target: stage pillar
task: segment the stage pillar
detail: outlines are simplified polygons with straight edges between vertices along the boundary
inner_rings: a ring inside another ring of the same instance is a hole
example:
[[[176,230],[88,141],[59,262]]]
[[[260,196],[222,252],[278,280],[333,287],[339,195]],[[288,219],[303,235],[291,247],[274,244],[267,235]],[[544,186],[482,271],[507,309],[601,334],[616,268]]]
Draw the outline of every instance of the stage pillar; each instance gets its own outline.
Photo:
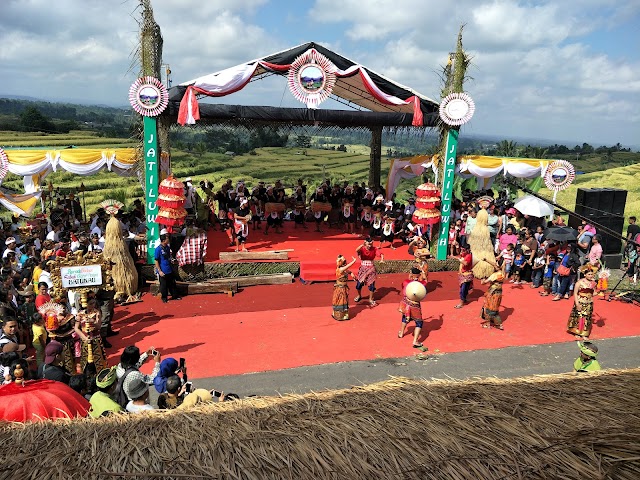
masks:
[[[374,189],[381,185],[381,162],[382,140],[382,127],[371,128],[370,155],[370,165],[368,182],[370,187]],[[389,192],[385,192],[386,195]]]
[[[446,145],[445,152],[446,152],[442,187],[441,215],[436,256],[438,260],[446,260],[447,256],[449,227],[453,189],[456,160],[458,139],[459,131],[452,128],[447,131]]]

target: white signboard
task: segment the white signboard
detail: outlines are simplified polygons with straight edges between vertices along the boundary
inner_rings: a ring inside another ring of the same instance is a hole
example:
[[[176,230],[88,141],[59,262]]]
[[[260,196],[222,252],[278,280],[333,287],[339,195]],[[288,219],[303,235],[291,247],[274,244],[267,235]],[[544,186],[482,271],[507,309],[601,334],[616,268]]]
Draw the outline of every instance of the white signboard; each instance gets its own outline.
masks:
[[[61,267],[60,269],[62,281],[62,288],[68,288],[96,286],[102,285],[102,270],[100,265],[85,265],[87,266],[67,267]]]

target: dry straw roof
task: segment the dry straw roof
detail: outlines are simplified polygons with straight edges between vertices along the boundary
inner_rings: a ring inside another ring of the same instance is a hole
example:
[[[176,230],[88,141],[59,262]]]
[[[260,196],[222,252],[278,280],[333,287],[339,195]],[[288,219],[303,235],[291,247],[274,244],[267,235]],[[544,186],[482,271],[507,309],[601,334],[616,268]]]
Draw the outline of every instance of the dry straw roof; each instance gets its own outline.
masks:
[[[167,412],[93,420],[58,421],[39,424],[5,426],[0,431],[4,453],[0,478],[68,479],[77,478],[126,478],[359,479],[584,479],[640,479],[640,369],[580,375],[558,375],[509,380],[488,379],[460,382],[431,382],[396,378],[369,386],[297,396],[258,398],[199,407],[186,413]]]

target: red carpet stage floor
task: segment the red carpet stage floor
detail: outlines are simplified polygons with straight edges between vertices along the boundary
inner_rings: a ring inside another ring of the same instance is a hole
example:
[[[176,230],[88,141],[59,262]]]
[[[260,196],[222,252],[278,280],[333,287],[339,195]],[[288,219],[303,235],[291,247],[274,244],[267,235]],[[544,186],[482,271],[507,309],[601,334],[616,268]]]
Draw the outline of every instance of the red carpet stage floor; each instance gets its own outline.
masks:
[[[111,338],[110,363],[116,363],[124,346],[137,344],[142,350],[154,345],[165,356],[186,357],[191,378],[201,378],[347,361],[404,357],[419,353],[411,347],[413,326],[401,340],[397,338],[401,317],[397,310],[400,284],[406,276],[400,273],[378,276],[376,297],[380,305],[370,309],[364,301],[351,307],[351,321],[337,322],[331,318],[332,283],[303,285],[298,281],[290,285],[248,287],[233,297],[222,294],[198,295],[163,304],[159,299],[146,294],[142,302],[116,308],[114,327],[120,330],[120,335]],[[459,310],[453,308],[458,301],[457,273],[453,272],[431,272],[427,297],[423,303],[424,328],[421,339],[433,354],[573,341],[573,337],[564,331],[572,300],[552,301],[527,285],[505,285],[501,312],[505,331],[481,328],[479,316],[485,286],[475,282],[476,289],[470,294],[470,304]],[[592,339],[640,335],[640,310],[635,306],[617,301],[610,302],[596,299]],[[356,290],[351,285],[350,299],[354,298]]]
[[[278,235],[271,227],[267,235],[264,234],[264,221],[260,230],[250,230],[246,246],[251,251],[259,251],[293,249],[289,254],[289,260],[294,261],[334,261],[338,254],[342,254],[349,260],[355,253],[355,249],[363,242],[363,237],[358,237],[352,234],[343,233],[342,228],[336,229],[323,226],[324,233],[315,232],[315,224],[308,224],[308,230],[304,230],[302,227],[294,228],[294,222],[286,221],[283,229],[284,233]],[[230,246],[227,234],[218,230],[214,231],[210,230],[208,236],[208,247],[206,261],[218,261],[220,251],[233,252],[236,246]],[[383,251],[386,260],[407,260],[412,258],[407,252],[407,248],[400,240],[396,239],[394,245],[398,249],[392,250],[387,242]],[[380,242],[376,241],[373,245],[378,246]]]

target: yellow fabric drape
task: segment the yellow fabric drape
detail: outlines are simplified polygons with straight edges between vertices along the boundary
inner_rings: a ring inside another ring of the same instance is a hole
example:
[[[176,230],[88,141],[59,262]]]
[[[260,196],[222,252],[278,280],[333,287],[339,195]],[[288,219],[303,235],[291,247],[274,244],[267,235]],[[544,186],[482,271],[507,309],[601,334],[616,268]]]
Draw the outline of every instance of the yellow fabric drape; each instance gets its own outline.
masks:
[[[39,163],[48,158],[56,158],[59,154],[59,159],[72,164],[85,165],[100,161],[105,157],[108,158],[114,155],[118,162],[131,165],[135,163],[136,148],[110,149],[78,149],[46,150],[5,150],[10,164],[21,165],[31,165]]]

